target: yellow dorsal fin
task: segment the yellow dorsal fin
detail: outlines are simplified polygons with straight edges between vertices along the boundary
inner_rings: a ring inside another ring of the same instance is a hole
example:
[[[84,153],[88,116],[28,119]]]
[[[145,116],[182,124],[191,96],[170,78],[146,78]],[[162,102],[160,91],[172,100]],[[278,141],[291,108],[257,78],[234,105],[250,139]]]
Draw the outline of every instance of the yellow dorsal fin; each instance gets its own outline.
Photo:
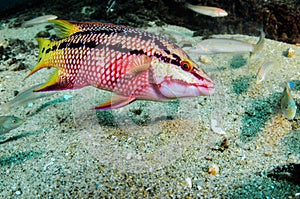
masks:
[[[58,28],[57,29],[58,35],[63,38],[66,37],[67,37],[77,32],[81,31],[80,27],[78,26],[77,25],[65,20],[49,20],[49,22],[56,24]]]

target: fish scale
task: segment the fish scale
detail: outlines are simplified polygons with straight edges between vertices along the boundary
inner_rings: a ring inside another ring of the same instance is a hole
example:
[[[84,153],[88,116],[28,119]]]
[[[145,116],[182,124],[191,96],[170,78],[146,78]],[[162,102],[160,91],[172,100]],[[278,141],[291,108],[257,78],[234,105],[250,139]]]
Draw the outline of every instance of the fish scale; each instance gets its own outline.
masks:
[[[61,20],[50,21],[58,25],[61,39],[52,41],[46,39],[36,38],[39,44],[40,52],[37,64],[28,76],[45,67],[55,67],[57,69],[49,81],[43,86],[35,91],[46,91],[72,89],[81,88],[85,86],[93,86],[102,89],[111,91],[116,94],[112,99],[95,108],[102,109],[102,110],[121,107],[137,99],[160,101],[165,101],[179,97],[185,97],[196,96],[204,94],[209,94],[214,86],[213,82],[202,70],[199,66],[193,62],[183,50],[169,40],[147,32],[140,31],[130,27],[95,22],[73,23]],[[188,87],[183,92],[182,87]]]

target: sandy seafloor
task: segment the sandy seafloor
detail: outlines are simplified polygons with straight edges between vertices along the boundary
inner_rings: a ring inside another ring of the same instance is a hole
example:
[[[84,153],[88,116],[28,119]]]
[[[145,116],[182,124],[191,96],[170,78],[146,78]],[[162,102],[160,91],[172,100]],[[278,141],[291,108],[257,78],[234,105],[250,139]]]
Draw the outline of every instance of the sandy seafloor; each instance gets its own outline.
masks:
[[[280,179],[270,177],[269,173],[276,168],[300,163],[300,117],[299,110],[294,120],[289,121],[282,116],[280,108],[281,93],[286,82],[290,80],[300,80],[300,51],[299,47],[266,39],[264,47],[255,57],[250,59],[248,54],[221,54],[210,56],[214,62],[202,66],[217,84],[216,93],[211,96],[177,100],[165,103],[139,101],[120,109],[109,111],[93,111],[89,108],[110,97],[109,93],[101,90],[87,87],[83,89],[71,91],[63,91],[37,101],[30,106],[12,108],[6,115],[13,115],[26,119],[24,124],[4,135],[0,144],[0,198],[185,198],[296,198],[300,191],[299,183],[288,179],[296,179],[295,174],[284,171],[278,173]],[[15,91],[20,91],[42,82],[51,74],[52,70],[43,69],[28,79],[24,80],[30,69],[15,71],[10,70],[8,62],[0,62],[0,68],[5,69],[0,73],[1,103],[12,99]],[[34,37],[39,31],[44,30],[46,23],[29,28],[7,29],[3,23],[4,28],[0,30],[0,41],[11,38],[35,42]],[[148,30],[175,39],[177,43],[189,41],[196,44],[202,37],[191,37],[192,31],[178,27],[170,26],[148,28]],[[263,84],[256,84],[256,71],[266,61],[274,61],[278,63],[267,76]],[[37,61],[38,47],[28,52],[18,55],[25,65],[33,67]],[[232,38],[256,43],[259,38],[240,35],[219,35],[218,37]],[[216,121],[219,128],[226,132],[225,136],[211,130],[211,120]],[[212,164],[220,168],[217,175],[208,174],[207,170]],[[294,57],[288,58],[283,54],[290,47],[296,52]],[[299,90],[294,90],[293,94],[299,109],[300,99]],[[193,60],[199,63],[199,56],[192,56]],[[226,138],[227,144],[221,144]]]

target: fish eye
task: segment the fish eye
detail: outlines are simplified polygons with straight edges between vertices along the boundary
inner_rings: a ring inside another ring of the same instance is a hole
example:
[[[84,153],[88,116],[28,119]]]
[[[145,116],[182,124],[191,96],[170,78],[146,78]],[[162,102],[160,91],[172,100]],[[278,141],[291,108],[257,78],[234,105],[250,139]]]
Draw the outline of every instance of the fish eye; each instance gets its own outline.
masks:
[[[186,61],[182,61],[181,64],[181,68],[185,71],[191,71],[193,68],[192,64],[190,62]]]

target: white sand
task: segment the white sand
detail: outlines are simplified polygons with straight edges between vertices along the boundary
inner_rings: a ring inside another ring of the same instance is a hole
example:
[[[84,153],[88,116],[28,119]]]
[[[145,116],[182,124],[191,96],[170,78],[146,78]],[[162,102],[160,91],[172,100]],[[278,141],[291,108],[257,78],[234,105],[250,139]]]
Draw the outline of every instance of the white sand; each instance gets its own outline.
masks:
[[[213,63],[202,67],[218,85],[215,94],[210,97],[201,97],[164,103],[150,102],[135,102],[121,109],[96,113],[88,109],[109,97],[109,93],[91,87],[73,91],[63,91],[50,97],[34,102],[33,107],[17,107],[8,114],[26,118],[26,122],[18,128],[5,135],[9,140],[1,143],[0,152],[0,198],[96,198],[107,196],[119,198],[155,198],[188,198],[286,198],[300,192],[300,186],[284,180],[280,181],[267,177],[267,172],[278,166],[292,163],[300,164],[300,150],[299,111],[294,120],[288,121],[281,114],[279,102],[285,81],[300,80],[300,51],[299,47],[266,39],[264,49],[254,58],[249,60],[248,55],[212,55]],[[20,71],[6,70],[0,73],[1,103],[12,99],[14,90],[21,91],[45,80],[52,71],[44,69],[24,81],[23,78],[29,73],[29,69]],[[34,41],[34,36],[46,25],[40,25],[30,28],[6,29],[0,30],[0,43],[3,39],[16,38],[27,41]],[[173,26],[162,28],[152,28],[147,30],[169,36],[177,42],[184,41],[195,43],[200,41],[201,37],[191,38],[191,31]],[[257,69],[264,63],[270,61],[276,61],[280,64],[273,69],[262,84],[257,85],[255,81]],[[25,64],[33,67],[37,60],[37,48],[25,54]],[[222,35],[221,37],[233,38],[255,43],[258,38],[241,35]],[[216,164],[221,171],[215,176],[207,173],[208,165]],[[212,131],[210,127],[211,118],[217,122],[216,126],[227,133],[223,135]],[[297,52],[293,58],[286,58],[282,53],[291,47]],[[225,136],[230,146],[222,152],[220,145]],[[299,106],[299,91],[293,91],[295,99]],[[9,67],[6,62],[0,62],[0,69]],[[66,100],[61,96],[72,94],[73,98]],[[199,57],[192,57],[195,61],[199,63]]]

